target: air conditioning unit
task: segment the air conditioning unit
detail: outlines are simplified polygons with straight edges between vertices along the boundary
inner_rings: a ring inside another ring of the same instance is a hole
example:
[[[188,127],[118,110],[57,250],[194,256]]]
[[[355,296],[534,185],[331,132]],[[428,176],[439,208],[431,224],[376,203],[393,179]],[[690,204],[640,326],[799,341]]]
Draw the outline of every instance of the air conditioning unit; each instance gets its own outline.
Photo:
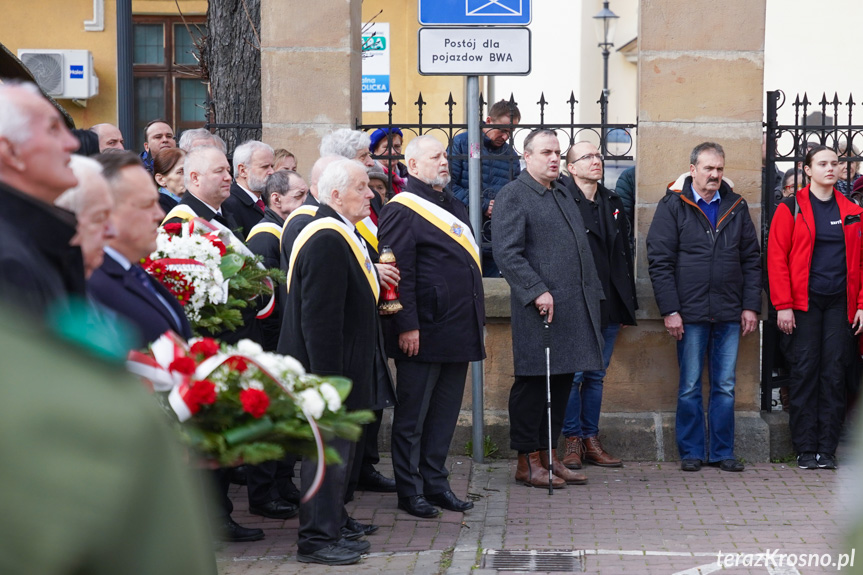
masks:
[[[40,87],[50,96],[60,99],[87,99],[98,95],[98,78],[95,74],[91,51],[84,50],[18,49],[18,57],[33,75]]]

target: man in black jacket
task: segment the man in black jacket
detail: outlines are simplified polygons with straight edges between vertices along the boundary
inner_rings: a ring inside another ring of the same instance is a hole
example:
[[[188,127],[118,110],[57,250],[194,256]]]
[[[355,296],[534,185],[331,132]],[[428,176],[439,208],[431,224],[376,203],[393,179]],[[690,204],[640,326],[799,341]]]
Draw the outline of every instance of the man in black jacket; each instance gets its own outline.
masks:
[[[69,165],[71,154],[80,145],[66,127],[60,114],[41,94],[35,84],[0,84],[0,297],[36,317],[42,317],[52,305],[63,305],[70,295],[85,296],[84,264],[80,248],[69,244],[76,233],[76,220],[72,214],[53,205],[54,201],[66,190],[76,185],[77,180]]]
[[[295,242],[287,276],[288,288],[278,352],[296,357],[310,374],[343,376],[352,380],[353,386],[345,404],[348,409],[369,409],[383,401],[391,402],[394,394],[383,348],[377,305],[380,289],[380,281],[366,244],[356,231],[356,224],[369,215],[372,192],[368,186],[368,178],[362,166],[353,160],[341,159],[329,165],[320,179],[318,199],[321,203],[313,221],[304,229]],[[349,518],[344,507],[345,490],[351,473],[351,464],[358,461],[353,452],[363,446],[343,439],[334,439],[327,444],[340,454],[343,464],[328,466],[320,489],[310,501],[301,504],[297,560],[304,562],[339,565],[355,563],[370,547],[367,541],[348,540],[344,537],[345,529],[356,523]],[[316,461],[303,461],[301,476],[304,492],[308,489],[315,477]],[[360,529],[359,537],[369,530]]]
[[[250,140],[242,144],[235,149],[233,157],[234,176],[236,180],[231,184],[230,195],[222,205],[223,212],[234,219],[239,226],[239,230],[234,230],[242,240],[246,239],[252,228],[263,218],[266,208],[264,195],[267,178],[273,173],[274,153],[270,146],[260,141]]]
[[[446,152],[443,145],[431,136],[421,136],[412,140],[404,151],[410,176],[406,190],[384,205],[379,222],[379,244],[391,246],[400,270],[400,300],[405,309],[386,319],[387,351],[395,359],[398,382],[398,400],[392,424],[392,455],[400,508],[417,517],[436,517],[439,512],[431,503],[452,511],[464,511],[473,508],[472,502],[459,500],[450,488],[445,462],[460,410],[468,363],[485,358],[483,341],[484,301],[479,249],[474,241],[465,206],[444,188],[450,181]]]
[[[647,238],[649,271],[658,307],[668,332],[677,342],[680,379],[676,424],[676,433],[682,471],[699,471],[703,462],[731,472],[743,471],[745,465],[734,458],[734,386],[739,337],[755,331],[761,306],[761,267],[759,243],[746,201],[733,191],[731,182],[723,179],[725,156],[720,144],[706,142],[694,147],[690,157],[690,171],[669,186],[666,196],[659,202]],[[701,376],[706,353],[709,359],[710,395],[708,415],[709,450],[706,454]]]
[[[635,325],[636,299],[629,239],[629,223],[621,198],[600,183],[603,175],[603,158],[595,146],[588,142],[578,142],[571,147],[567,155],[567,168],[572,177],[564,180],[580,210],[598,274],[606,297],[599,303],[603,340],[603,369],[576,373],[573,380],[562,431],[566,439],[566,453],[562,463],[571,469],[580,469],[582,462],[609,467],[620,467],[622,462],[605,451],[598,437],[603,381],[621,326]]]

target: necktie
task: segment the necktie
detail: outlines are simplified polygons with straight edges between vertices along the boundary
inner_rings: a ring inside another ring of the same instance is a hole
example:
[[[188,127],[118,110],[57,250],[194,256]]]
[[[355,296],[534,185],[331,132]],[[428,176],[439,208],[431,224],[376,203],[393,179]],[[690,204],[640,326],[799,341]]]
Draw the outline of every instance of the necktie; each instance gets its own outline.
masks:
[[[174,326],[179,334],[182,332],[180,319],[168,302],[162,296],[153,284],[148,273],[140,267],[132,264],[129,271],[141,285],[157,299],[169,313],[174,322]]]
[[[256,202],[255,202],[259,209],[263,212],[265,211],[265,205],[262,199],[258,198]]]

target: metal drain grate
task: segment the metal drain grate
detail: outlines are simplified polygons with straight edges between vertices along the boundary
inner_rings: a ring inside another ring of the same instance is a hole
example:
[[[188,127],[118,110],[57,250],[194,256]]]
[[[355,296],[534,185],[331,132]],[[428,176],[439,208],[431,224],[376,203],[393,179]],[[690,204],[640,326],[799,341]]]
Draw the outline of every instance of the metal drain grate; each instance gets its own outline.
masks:
[[[540,551],[536,550],[524,551],[494,550],[483,550],[482,568],[495,569],[499,571],[548,572],[573,572],[585,570],[585,554],[584,550],[564,551]]]

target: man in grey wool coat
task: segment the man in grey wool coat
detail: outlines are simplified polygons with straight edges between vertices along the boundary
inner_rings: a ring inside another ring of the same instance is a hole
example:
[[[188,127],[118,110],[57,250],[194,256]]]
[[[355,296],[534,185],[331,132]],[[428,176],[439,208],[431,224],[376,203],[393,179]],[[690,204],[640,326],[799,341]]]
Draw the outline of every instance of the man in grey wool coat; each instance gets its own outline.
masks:
[[[574,372],[602,369],[600,317],[600,302],[604,297],[587,238],[583,220],[570,192],[556,181],[559,175],[561,151],[557,136],[552,130],[538,129],[529,134],[524,143],[525,170],[496,196],[495,217],[492,221],[493,248],[498,265],[511,290],[511,315],[515,381],[510,393],[509,406],[511,448],[518,451],[517,483],[544,488],[549,485],[549,472],[554,488],[587,482],[586,476],[563,467],[555,452],[548,462],[548,424],[546,402],[546,365],[543,338],[543,321],[546,317],[550,325],[551,394],[552,398],[551,430],[553,446],[559,437]]]

